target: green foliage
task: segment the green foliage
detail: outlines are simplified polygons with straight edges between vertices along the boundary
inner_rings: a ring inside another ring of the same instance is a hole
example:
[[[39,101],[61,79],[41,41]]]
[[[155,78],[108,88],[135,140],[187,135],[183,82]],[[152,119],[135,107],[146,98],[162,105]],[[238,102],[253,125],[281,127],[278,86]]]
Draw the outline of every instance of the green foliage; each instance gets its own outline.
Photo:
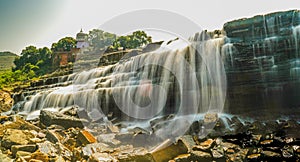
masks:
[[[57,43],[53,43],[51,47],[52,50],[55,51],[69,51],[73,48],[75,48],[76,44],[76,40],[72,37],[67,37],[60,39]]]
[[[101,30],[97,29],[92,29],[94,30],[89,31],[88,38],[89,43],[95,48],[102,48],[106,47],[110,45],[112,45],[112,44],[116,39],[116,35],[111,33],[105,32]]]
[[[52,51],[50,50],[46,47],[37,49],[37,48],[33,46],[29,46],[22,50],[21,56],[17,57],[16,58],[14,62],[16,66],[13,70],[14,71],[20,70],[25,73],[29,74],[29,76],[27,77],[31,78],[35,76],[36,75],[43,75],[51,71],[52,61]]]
[[[12,70],[6,70],[8,71],[1,72],[0,75],[0,89],[7,88],[12,88],[14,84],[16,84],[18,82],[23,82],[33,78],[35,75],[34,71],[33,70],[29,70],[29,72],[27,73],[21,70],[17,70],[13,72]]]
[[[149,36],[143,31],[136,31],[131,34],[132,35],[122,36],[118,37],[113,43],[114,50],[115,49],[119,49],[117,48],[122,47],[124,49],[132,49],[137,48],[152,42],[152,38]]]

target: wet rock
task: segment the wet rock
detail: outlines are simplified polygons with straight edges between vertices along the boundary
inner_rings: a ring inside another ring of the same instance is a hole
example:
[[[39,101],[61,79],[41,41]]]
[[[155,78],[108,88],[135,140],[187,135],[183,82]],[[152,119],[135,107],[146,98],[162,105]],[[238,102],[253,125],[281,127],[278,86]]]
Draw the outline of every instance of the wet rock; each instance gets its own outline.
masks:
[[[36,151],[37,150],[37,146],[35,145],[13,145],[11,148],[11,149],[13,156],[16,156],[16,153],[19,151],[24,151],[32,153]]]
[[[89,132],[85,130],[81,130],[83,131],[80,131],[77,137],[78,142],[82,145],[86,145],[88,144],[95,143],[97,141],[95,137]]]
[[[188,152],[192,151],[193,147],[197,144],[196,143],[191,135],[185,135],[181,137],[177,140],[180,141],[185,145],[185,146],[188,150]]]
[[[227,154],[228,159],[233,162],[241,162],[245,161],[245,159],[247,155],[249,150],[247,149],[240,149],[237,153],[229,154]]]
[[[0,91],[0,113],[3,112],[9,111],[12,107],[14,103],[14,100],[13,100],[8,92]]]
[[[247,159],[250,161],[259,161],[260,157],[261,159],[261,154],[259,153],[255,153],[257,154],[251,154],[247,156]]]
[[[177,162],[185,162],[190,161],[191,155],[192,154],[183,154],[181,155],[180,155],[174,158],[174,161]]]
[[[285,158],[292,158],[294,155],[293,147],[291,146],[284,146],[284,148],[282,150],[282,156]]]
[[[55,112],[51,112],[46,110],[41,110],[40,119],[40,120],[45,126],[49,126],[53,124],[62,126],[65,128],[77,127],[82,128],[85,126],[83,125],[89,122],[85,119],[81,119],[74,117],[73,117],[59,113]]]
[[[116,146],[122,143],[120,142],[122,141],[120,141],[116,139],[115,138],[115,134],[99,134],[101,135],[97,136],[97,141],[101,143],[105,143],[111,146]]]
[[[204,123],[216,123],[218,120],[218,114],[214,113],[207,113],[209,114],[205,114],[204,119]]]
[[[192,158],[190,159],[194,160],[205,161],[211,161],[212,159],[212,158],[211,154],[206,152],[200,151],[193,151],[191,152]]]
[[[88,144],[82,148],[82,149],[81,153],[83,157],[87,158],[93,154],[95,152],[107,152],[112,150],[113,149],[109,147],[109,145],[101,143],[94,143],[92,144]]]
[[[260,144],[264,146],[271,145],[273,142],[273,140],[263,140],[265,141],[261,141]]]
[[[198,145],[194,146],[193,150],[201,150],[205,151],[211,148],[213,145],[215,141],[216,140],[210,139],[205,140],[207,141],[202,142]]]
[[[228,149],[232,149],[237,150],[241,148],[237,145],[232,143],[227,142],[223,142],[219,145],[225,150],[223,151],[227,151]]]
[[[215,146],[215,147],[211,149],[211,151],[213,158],[218,159],[223,159],[224,157],[224,151],[222,147],[220,146]]]
[[[277,160],[281,158],[281,155],[278,153],[270,151],[262,151],[262,155],[263,154],[265,158],[263,159],[270,160]]]
[[[20,130],[14,129],[7,129],[4,133],[1,144],[3,147],[8,148],[10,149],[12,145],[27,145],[29,143],[30,139],[34,137],[29,131]]]

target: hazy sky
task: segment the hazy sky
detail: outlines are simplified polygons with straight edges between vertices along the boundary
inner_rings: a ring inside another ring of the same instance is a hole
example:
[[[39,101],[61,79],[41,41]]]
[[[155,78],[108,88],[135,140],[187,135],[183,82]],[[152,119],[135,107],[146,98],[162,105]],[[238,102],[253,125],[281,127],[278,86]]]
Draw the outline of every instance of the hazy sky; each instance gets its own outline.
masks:
[[[11,51],[19,54],[27,45],[34,45],[38,47],[48,46],[49,48],[53,42],[57,42],[61,38],[68,36],[75,37],[76,33],[80,31],[80,27],[86,32],[91,29],[98,28],[102,24],[110,20],[116,16],[132,11],[144,9],[160,9],[174,12],[186,17],[196,23],[203,28],[211,30],[216,29],[221,29],[223,24],[228,21],[239,18],[248,17],[269,12],[293,9],[300,9],[300,4],[298,0],[249,0],[245,1],[239,0],[204,0],[206,1],[194,0],[108,0],[0,0],[0,51]],[[120,24],[121,26],[127,24]]]

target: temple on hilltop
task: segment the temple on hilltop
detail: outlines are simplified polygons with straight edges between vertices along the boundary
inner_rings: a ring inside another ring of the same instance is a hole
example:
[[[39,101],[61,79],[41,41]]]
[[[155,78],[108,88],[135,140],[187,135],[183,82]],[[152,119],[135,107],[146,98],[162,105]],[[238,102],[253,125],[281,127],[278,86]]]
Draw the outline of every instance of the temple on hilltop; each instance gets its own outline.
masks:
[[[65,66],[69,64],[67,63],[73,62],[75,61],[76,55],[80,50],[88,49],[87,48],[89,47],[88,38],[88,34],[84,33],[82,29],[81,29],[79,33],[76,34],[76,47],[69,50],[61,49],[56,50],[58,51],[54,51],[54,57],[53,61],[56,65],[61,66]]]
[[[76,39],[76,48],[80,49],[82,48],[89,47],[89,44],[87,38],[88,40],[88,34],[84,33],[83,32],[82,28],[78,34],[77,32]]]

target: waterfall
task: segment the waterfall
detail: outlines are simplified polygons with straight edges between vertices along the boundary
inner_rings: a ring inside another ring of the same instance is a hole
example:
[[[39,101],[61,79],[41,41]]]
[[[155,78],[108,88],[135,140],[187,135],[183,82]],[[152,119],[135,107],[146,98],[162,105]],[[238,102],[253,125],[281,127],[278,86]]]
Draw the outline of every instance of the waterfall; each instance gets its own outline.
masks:
[[[63,108],[75,105],[81,109],[86,110],[91,119],[97,120],[111,114],[120,121],[147,121],[162,115],[175,114],[176,118],[167,125],[168,129],[172,129],[176,125],[179,130],[183,130],[188,129],[187,124],[191,124],[195,119],[195,115],[203,113],[222,113],[226,95],[226,76],[221,55],[222,46],[224,43],[224,38],[210,39],[202,34],[197,34],[188,41],[177,41],[150,52],[140,54],[113,65],[91,69],[73,74],[71,78],[68,77],[60,78],[59,81],[68,81],[72,80],[73,84],[66,86],[52,88],[39,92],[26,101],[21,111],[27,113],[35,113],[39,110],[49,108]],[[180,131],[172,135],[176,136],[185,131]],[[158,131],[158,136],[162,138],[163,134]],[[167,131],[165,126],[160,132]]]

